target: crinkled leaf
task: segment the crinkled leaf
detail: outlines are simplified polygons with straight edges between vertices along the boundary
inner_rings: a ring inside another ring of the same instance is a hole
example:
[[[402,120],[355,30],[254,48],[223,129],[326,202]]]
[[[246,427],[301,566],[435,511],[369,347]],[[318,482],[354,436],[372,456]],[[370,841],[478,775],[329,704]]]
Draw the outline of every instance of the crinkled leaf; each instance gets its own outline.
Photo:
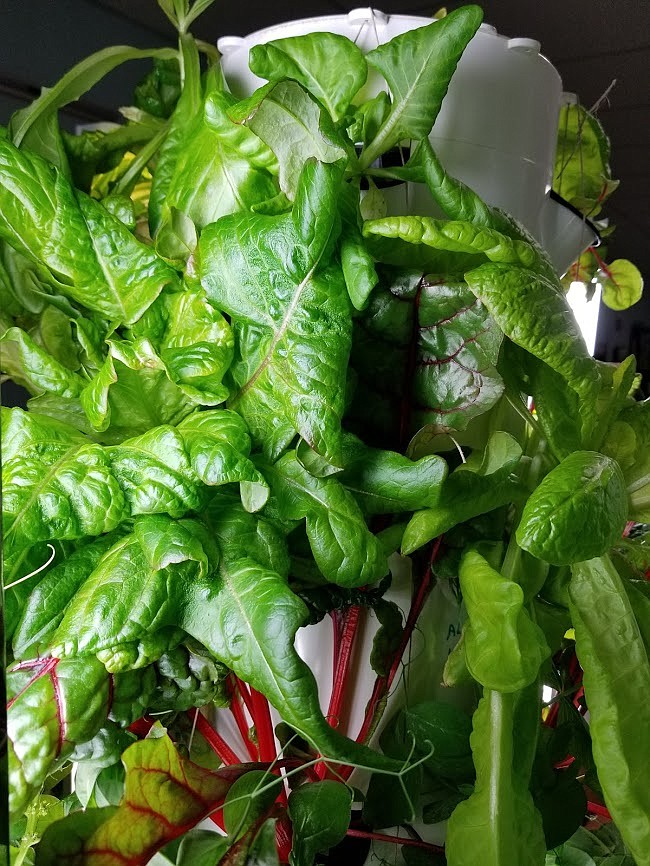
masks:
[[[149,738],[133,744],[124,752],[123,759],[126,770],[125,800],[115,809],[75,813],[50,827],[39,849],[38,866],[50,866],[83,862],[87,866],[119,866],[125,862],[138,866],[144,866],[157,851],[205,818],[222,803],[233,781],[246,771],[243,766],[212,772],[180,757],[167,734],[161,737]]]
[[[293,451],[271,467],[264,466],[263,470],[271,488],[271,495],[267,508],[268,512],[285,520],[306,520],[307,533],[315,560],[323,575],[330,581],[346,587],[359,586],[376,581],[387,573],[388,565],[378,540],[367,528],[363,515],[353,496],[335,477],[314,478],[299,462]]]
[[[69,603],[115,540],[109,535],[84,546],[69,555],[53,568],[38,582],[29,595],[21,618],[13,637],[13,652],[17,660],[44,655]]]
[[[352,794],[349,788],[337,781],[325,780],[304,785],[292,791],[289,797],[289,813],[293,828],[293,842],[290,857],[291,866],[313,866],[316,854],[327,850],[339,843],[344,838],[350,822],[352,799]]]
[[[483,452],[475,452],[444,481],[439,503],[435,508],[419,511],[412,517],[405,531],[402,543],[402,553],[408,554],[458,524],[499,507],[522,496],[522,487],[510,478],[519,463],[522,454],[521,447],[510,434],[497,430],[490,438]]]
[[[68,606],[52,641],[56,655],[75,656],[86,655],[155,637],[159,630],[171,627],[183,627],[183,606],[186,595],[199,580],[206,577],[217,567],[218,555],[210,545],[200,526],[192,521],[178,522],[158,515],[137,518],[132,532],[114,544],[101,560]],[[204,544],[212,554],[209,560]]]
[[[614,310],[625,310],[637,303],[642,297],[644,281],[641,272],[633,263],[626,259],[616,259],[599,272],[599,281],[602,285],[602,300],[605,305]]]
[[[524,593],[519,584],[501,575],[475,550],[470,549],[463,555],[459,572],[462,593],[468,616],[468,620],[463,629],[466,661],[471,675],[487,689],[511,693],[524,688],[536,679],[541,664],[550,654],[543,632],[531,619],[524,605]]]
[[[156,298],[164,286],[176,284],[176,273],[148,247],[138,241],[121,222],[113,217],[100,203],[73,189],[65,178],[46,162],[35,155],[19,151],[6,140],[0,140],[0,203],[2,207],[0,237],[29,259],[46,268],[58,291],[111,319],[124,323],[134,322]]]
[[[226,92],[213,91],[207,95],[204,105],[186,134],[183,148],[178,155],[165,197],[162,213],[162,223],[156,234],[157,246],[164,238],[172,206],[181,211],[200,229],[224,215],[248,209],[252,206],[273,197],[278,191],[273,175],[277,170],[277,161],[272,151],[247,127],[233,122],[226,112],[235,100]]]
[[[609,162],[610,152],[609,141],[598,119],[580,104],[568,104],[561,107],[558,125],[558,133],[553,182],[553,189],[588,217],[595,217],[600,213],[603,204],[620,183],[612,178]]]
[[[356,93],[366,81],[367,67],[365,58],[361,50],[347,37],[327,32],[315,32],[300,36],[275,40],[251,48],[249,66],[255,74],[270,81],[277,81],[288,78],[298,82],[323,103],[335,121],[340,120]]]
[[[452,866],[474,866],[479,862],[487,866],[502,866],[515,863],[519,866],[539,866],[544,860],[546,848],[541,820],[528,789],[529,768],[522,767],[519,755],[522,749],[516,724],[518,701],[528,697],[515,694],[502,694],[496,691],[486,691],[474,716],[471,743],[477,775],[475,789],[469,799],[459,804],[449,820],[446,842],[446,857]]]
[[[3,410],[3,443],[7,444],[3,456],[3,517],[5,556],[41,541],[52,539],[72,539],[100,535],[115,528],[125,518],[125,501],[123,493],[112,473],[105,448],[89,441],[72,428],[18,409]]]
[[[474,35],[482,20],[482,12],[478,6],[466,6],[429,25],[408,31],[377,47],[366,56],[367,62],[381,72],[388,84],[393,100],[392,109],[373,140],[362,154],[361,163],[366,168],[380,155],[393,146],[406,139],[421,139],[428,135],[433,125],[457,64],[467,44]]]
[[[596,452],[578,451],[568,456],[546,476],[527,501],[516,535],[518,544],[535,556],[555,565],[566,565],[599,556],[609,550],[621,536],[627,519],[628,506],[623,475],[619,466],[614,460]]]
[[[526,268],[489,263],[483,265],[466,275],[468,284],[477,297],[481,299],[499,326],[510,339],[553,369],[578,396],[582,418],[582,441],[588,441],[594,431],[597,398],[600,387],[600,378],[597,365],[588,352],[572,312],[568,306],[560,285]]]
[[[181,387],[173,381],[166,365],[149,340],[143,337],[132,342],[124,340],[107,340],[109,351],[103,365],[81,393],[80,398],[85,414],[96,432],[102,433],[103,441],[115,442],[144,433],[151,428],[164,424],[175,424],[192,411],[195,401],[186,395]],[[223,388],[222,399],[226,392]]]
[[[134,103],[136,107],[155,117],[168,118],[171,114],[177,102],[181,92],[181,85],[179,64],[177,58],[167,60],[154,58],[152,69],[134,89]]]
[[[51,393],[64,398],[71,398],[79,395],[85,384],[84,379],[35,342],[25,331],[17,327],[11,327],[0,336],[0,370],[18,384],[28,389],[33,394]]]
[[[311,157],[323,163],[334,163],[347,157],[344,142],[329,116],[313,98],[298,84],[292,81],[281,81],[264,86],[249,98],[233,107],[229,113],[234,120],[245,124],[274,152],[279,164],[279,181],[281,190],[293,201],[299,194],[300,179],[304,164]]]
[[[277,457],[297,433],[335,465],[340,459],[340,425],[345,399],[345,376],[351,336],[350,306],[341,270],[332,260],[332,247],[338,231],[336,196],[340,181],[340,168],[310,161],[304,166],[299,193],[291,213],[282,216],[232,215],[205,229],[200,241],[200,274],[209,298],[232,317],[237,326],[239,356],[230,370],[238,388],[230,404],[245,417],[254,439],[262,444],[268,457]]]
[[[637,864],[645,866],[650,863],[650,804],[644,769],[650,759],[650,706],[638,697],[650,688],[650,663],[645,635],[650,631],[648,612],[643,625],[637,618],[619,575],[607,556],[573,565],[569,591],[571,615],[576,635],[576,649],[584,674],[585,693],[590,713],[590,731],[598,774],[608,808]]]

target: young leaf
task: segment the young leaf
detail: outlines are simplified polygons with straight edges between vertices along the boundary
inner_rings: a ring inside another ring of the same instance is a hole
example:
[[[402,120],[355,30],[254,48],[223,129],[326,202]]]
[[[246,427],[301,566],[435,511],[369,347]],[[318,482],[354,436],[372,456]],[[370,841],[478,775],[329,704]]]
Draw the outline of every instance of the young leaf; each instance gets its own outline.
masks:
[[[315,478],[301,466],[294,452],[286,455],[271,467],[262,467],[271,488],[271,496],[267,507],[268,511],[284,520],[306,520],[307,533],[316,563],[327,580],[345,587],[353,587],[375,582],[387,573],[388,565],[378,540],[367,528],[363,515],[353,497],[335,477]]]
[[[282,81],[263,87],[247,100],[234,106],[229,113],[235,122],[243,123],[272,150],[278,160],[280,189],[293,201],[299,194],[300,179],[305,162],[312,157],[325,164],[334,163],[347,158],[344,141],[331,120],[318,103],[298,84],[292,81]]]
[[[612,310],[625,310],[637,303],[642,297],[644,281],[641,273],[633,263],[625,259],[617,259],[599,271],[599,280],[602,284],[602,302]]]
[[[282,216],[232,215],[205,229],[200,240],[200,275],[209,298],[236,321],[241,359],[235,362],[231,372],[238,388],[229,404],[243,415],[255,440],[263,445],[266,455],[272,459],[280,455],[297,431],[315,450],[335,465],[340,465],[340,425],[345,399],[345,374],[351,339],[350,307],[342,274],[332,260],[333,246],[338,230],[335,198],[340,184],[340,168],[310,161],[304,166],[299,193],[291,213]]]
[[[243,766],[212,772],[180,757],[167,734],[133,743],[123,754],[126,776],[124,801],[117,808],[73,814],[51,826],[44,836],[39,851],[39,866],[59,866],[81,861],[87,866],[113,866],[127,861],[134,866],[144,866],[157,851],[205,818],[223,802],[232,783],[247,770]]]
[[[584,674],[585,693],[590,713],[590,730],[595,761],[608,808],[637,864],[644,866],[650,865],[650,797],[643,769],[650,759],[650,709],[647,702],[637,700],[650,686],[650,663],[644,633],[648,634],[648,623],[641,624],[637,619],[620,577],[609,558],[603,557],[573,565],[569,591],[571,615],[576,634],[576,649]]]
[[[566,565],[602,555],[621,537],[627,517],[628,507],[624,478],[616,461],[595,452],[579,451],[570,455],[546,476],[527,501],[516,535],[518,544],[538,558],[556,565]]]
[[[542,662],[549,656],[550,652],[541,629],[533,622],[524,606],[524,594],[522,588],[493,569],[477,551],[470,549],[463,555],[459,572],[461,588],[468,615],[468,621],[463,628],[466,660],[471,675],[487,689],[510,693],[521,690],[536,679]]]
[[[625,409],[611,427],[602,447],[603,453],[617,461],[622,469],[627,488],[630,518],[642,522],[650,522],[650,401],[646,400],[632,405]]]
[[[405,139],[421,139],[428,135],[434,123],[458,62],[466,46],[477,30],[482,20],[482,12],[479,7],[470,5],[454,11],[442,19],[424,27],[409,31],[376,48],[366,56],[366,61],[379,70],[387,81],[393,100],[392,109],[375,138],[362,153],[360,161],[363,168],[370,166],[381,154]]]
[[[316,854],[326,851],[340,842],[344,838],[349,825],[352,797],[350,789],[340,782],[325,780],[301,786],[292,791],[289,797],[289,814],[293,827],[293,843],[290,858],[290,866],[313,866]]]
[[[528,788],[529,771],[520,765],[518,752],[522,749],[515,726],[517,701],[525,699],[520,695],[486,690],[475,714],[471,742],[477,776],[474,792],[468,800],[459,804],[449,820],[446,844],[446,855],[450,866],[474,866],[479,862],[487,866],[502,866],[515,863],[519,866],[540,866],[544,861],[546,848],[540,815],[536,810]]]
[[[362,310],[366,307],[368,299],[378,280],[373,258],[367,249],[362,236],[362,220],[359,203],[359,186],[351,182],[342,184],[339,201],[339,209],[343,225],[340,250],[342,268],[350,299],[355,309]]]
[[[251,48],[249,64],[252,72],[258,76],[273,82],[288,78],[298,82],[326,107],[336,123],[341,119],[353,98],[366,81],[367,65],[362,51],[348,38],[337,34],[325,32],[315,32],[300,36],[275,40]]]
[[[460,523],[499,507],[523,495],[523,487],[509,478],[519,463],[522,453],[521,448],[515,439],[506,432],[496,431],[490,438],[483,453],[475,452],[444,481],[439,503],[436,507],[416,512],[407,526],[402,542],[402,552],[405,556]]]

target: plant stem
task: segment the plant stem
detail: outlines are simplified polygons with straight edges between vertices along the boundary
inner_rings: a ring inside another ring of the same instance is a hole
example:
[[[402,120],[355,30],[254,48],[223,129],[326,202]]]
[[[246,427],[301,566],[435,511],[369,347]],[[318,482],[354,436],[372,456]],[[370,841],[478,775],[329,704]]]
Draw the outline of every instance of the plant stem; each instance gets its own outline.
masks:
[[[337,728],[339,724],[343,695],[348,676],[356,632],[360,617],[361,607],[356,604],[347,609],[340,619],[343,621],[337,621],[336,615],[332,616],[335,626],[335,630],[340,636],[337,653],[335,657],[335,666],[333,680],[333,687],[327,714],[327,719],[332,728]]]
[[[242,763],[242,761],[215,729],[210,724],[203,714],[196,708],[191,708],[188,712],[189,718],[196,723],[196,727],[207,742],[220,759],[224,765],[233,765]]]
[[[419,840],[380,833],[359,830],[350,828],[345,835],[349,836],[368,839],[419,848],[425,850],[438,854],[444,854],[444,848],[436,845]]]
[[[381,707],[393,683],[404,653],[410,641],[415,625],[430,591],[432,582],[432,567],[438,555],[442,541],[442,535],[433,544],[428,566],[416,590],[398,648],[394,655],[392,664],[387,675],[377,677],[366,711],[363,724],[356,739],[358,743],[365,743],[372,735],[381,717]],[[342,768],[340,775],[346,780],[352,774],[352,768],[348,766]]]
[[[231,702],[229,708],[237,725],[241,736],[249,755],[252,760],[258,760],[258,752],[256,746],[250,739],[249,726],[244,715],[243,709],[239,700],[239,695],[233,688],[231,691]]]

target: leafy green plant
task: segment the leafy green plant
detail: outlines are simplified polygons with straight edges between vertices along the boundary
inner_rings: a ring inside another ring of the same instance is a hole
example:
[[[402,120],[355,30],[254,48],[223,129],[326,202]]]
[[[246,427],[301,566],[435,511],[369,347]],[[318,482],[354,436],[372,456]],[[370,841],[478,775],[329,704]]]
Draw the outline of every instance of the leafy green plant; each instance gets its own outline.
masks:
[[[320,863],[349,837],[401,844],[406,863],[441,862],[442,850],[417,836],[412,823],[450,820],[445,855],[450,866],[598,862],[650,864],[650,804],[643,773],[650,760],[647,560],[649,406],[634,402],[634,359],[613,368],[589,357],[547,256],[522,227],[445,173],[427,139],[461,54],[481,22],[480,9],[469,5],[366,55],[341,36],[318,34],[273,42],[252,51],[251,65],[269,83],[242,102],[227,92],[214,49],[193,39],[188,28],[210,0],[159,0],[179,32],[179,48],[147,52],[155,61],[121,127],[106,133],[60,134],[56,112],[120,63],[143,55],[134,48],[107,49],[85,60],[14,118],[0,137],[0,347],[3,373],[30,390],[28,409],[2,409],[4,575],[11,807],[15,863],[108,864]],[[444,582],[464,597],[462,638],[429,676],[443,679],[448,692],[397,707],[380,734],[380,724],[415,629],[421,629],[429,592]],[[364,220],[363,187],[378,198],[385,177],[425,184],[445,217],[389,216]],[[324,716],[315,675],[293,646],[299,629],[329,616],[334,626],[332,691]],[[344,709],[359,687],[352,665],[361,624],[371,610],[379,625],[368,667],[376,675],[360,729],[346,727]],[[574,834],[591,808],[614,817],[621,844],[582,849]],[[408,565],[413,593],[405,617],[391,598],[390,580]],[[383,75],[390,93],[359,102],[369,65]],[[381,169],[376,160],[407,140],[411,154],[405,165]],[[60,802],[50,791],[75,768],[76,794]],[[354,768],[373,772],[366,795],[352,785]],[[225,836],[196,826],[211,817]],[[550,705],[542,707],[542,685],[555,689]],[[381,831],[404,824],[407,836]]]

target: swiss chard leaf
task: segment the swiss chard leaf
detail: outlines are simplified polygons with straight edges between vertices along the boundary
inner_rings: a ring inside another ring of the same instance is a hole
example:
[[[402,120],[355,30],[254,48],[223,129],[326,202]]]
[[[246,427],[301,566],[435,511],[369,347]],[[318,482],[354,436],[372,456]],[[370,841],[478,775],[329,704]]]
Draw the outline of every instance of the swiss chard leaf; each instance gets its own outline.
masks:
[[[565,565],[590,559],[605,553],[620,538],[626,522],[628,508],[623,475],[616,461],[595,452],[578,451],[571,454],[546,476],[527,501],[516,535],[519,545],[537,557],[555,565]]]
[[[278,457],[297,432],[328,461],[340,466],[341,421],[345,396],[345,374],[351,339],[350,308],[342,273],[331,257],[338,230],[336,198],[341,176],[339,168],[310,161],[304,166],[299,193],[291,213],[282,216],[232,215],[205,229],[200,242],[200,275],[209,298],[234,319],[240,353],[231,370],[237,388],[230,405],[244,416],[254,437],[270,458]]]
[[[355,95],[365,82],[367,75],[366,60],[361,50],[348,38],[334,33],[314,32],[303,36],[274,40],[251,48],[249,66],[255,74],[270,81],[277,81],[288,78],[298,82],[326,107],[334,120],[338,121],[342,118]]]
[[[206,817],[222,803],[232,783],[247,770],[242,766],[212,772],[180,757],[167,734],[136,742],[123,753],[123,761],[126,768],[126,781],[124,799],[119,807],[73,814],[50,827],[39,849],[38,866],[53,866],[57,864],[72,864],[81,860],[88,866],[123,863],[126,859],[135,866],[144,866],[158,850]]]
[[[454,11],[440,20],[424,27],[409,31],[376,48],[366,56],[367,62],[381,72],[388,84],[393,100],[391,110],[374,139],[362,153],[360,164],[366,169],[382,153],[406,139],[421,139],[428,135],[433,125],[457,64],[466,46],[477,30],[482,20],[482,12],[479,7],[470,5]]]
[[[638,698],[650,684],[650,664],[646,639],[649,629],[647,611],[643,624],[637,617],[618,573],[608,556],[574,564],[569,591],[570,609],[576,636],[576,649],[584,674],[585,693],[590,713],[590,731],[598,775],[611,814],[639,866],[646,866],[650,861],[650,801],[643,770],[650,757],[650,707]]]

